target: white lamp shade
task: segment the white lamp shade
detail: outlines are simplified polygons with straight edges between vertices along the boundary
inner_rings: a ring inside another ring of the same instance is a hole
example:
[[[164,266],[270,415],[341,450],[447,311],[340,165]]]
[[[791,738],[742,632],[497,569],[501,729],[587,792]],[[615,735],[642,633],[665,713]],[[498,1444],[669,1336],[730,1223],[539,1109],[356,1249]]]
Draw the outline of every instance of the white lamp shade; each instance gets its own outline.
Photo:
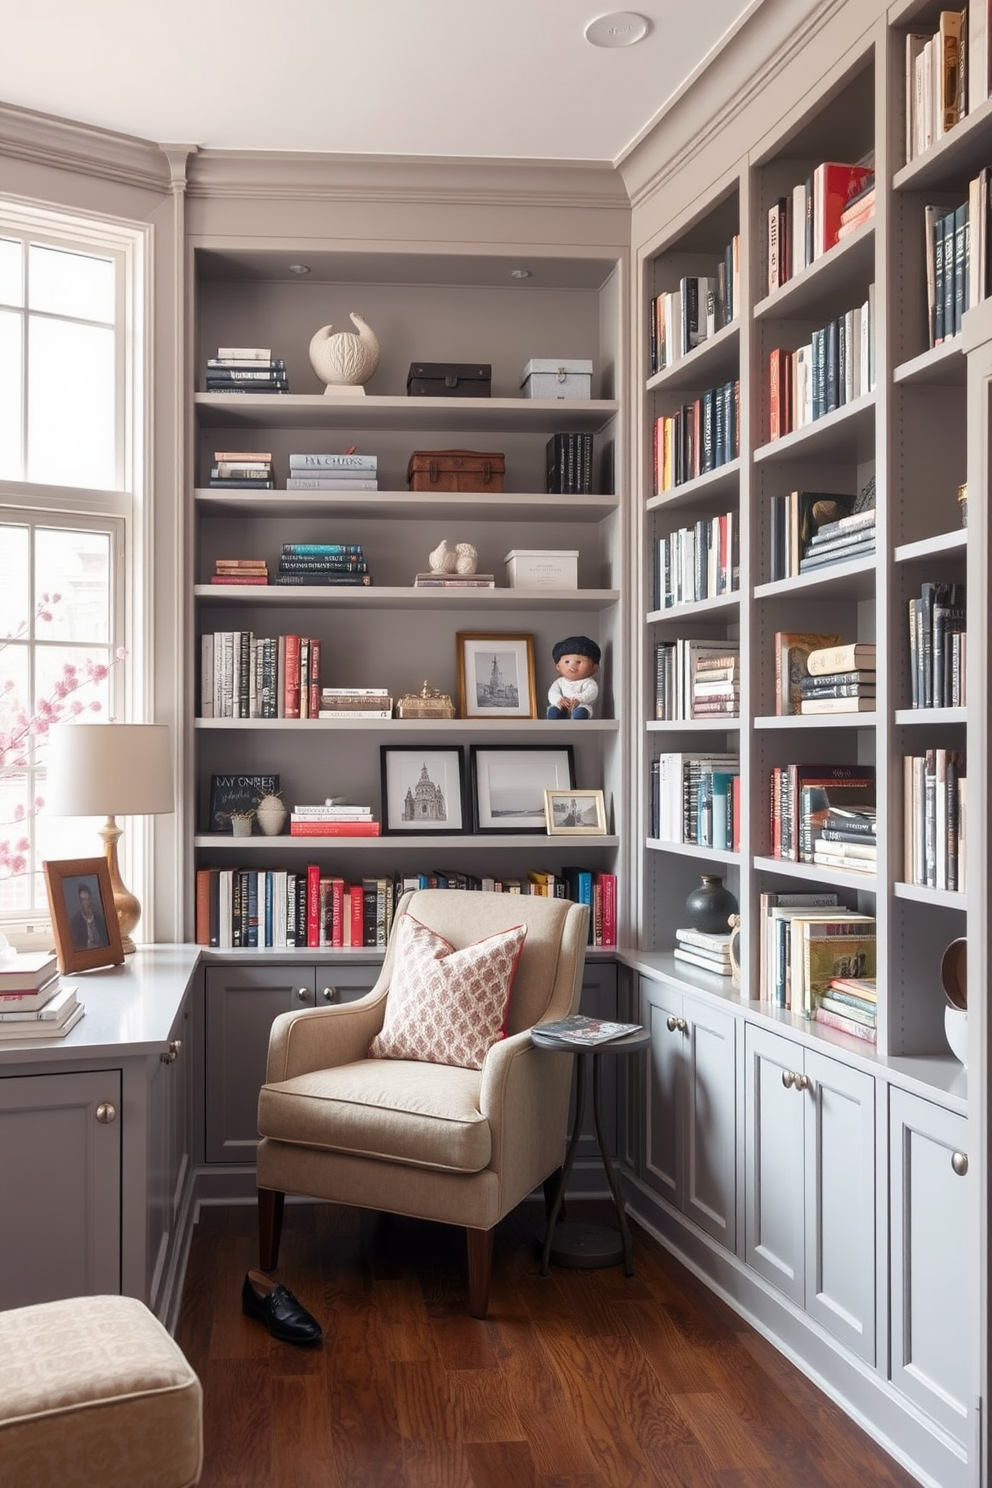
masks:
[[[93,724],[73,722],[55,726],[50,730],[47,753],[46,812],[63,816],[118,816],[166,813],[174,810],[169,730],[165,724]]]

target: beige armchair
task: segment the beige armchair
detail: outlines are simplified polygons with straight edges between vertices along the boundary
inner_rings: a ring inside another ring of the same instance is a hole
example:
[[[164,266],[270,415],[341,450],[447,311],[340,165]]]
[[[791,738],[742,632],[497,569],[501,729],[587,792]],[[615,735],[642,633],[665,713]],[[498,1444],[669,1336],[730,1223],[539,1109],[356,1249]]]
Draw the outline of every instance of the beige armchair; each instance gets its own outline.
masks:
[[[405,912],[459,949],[523,923],[528,928],[513,980],[504,1038],[492,1046],[480,1070],[405,1059],[369,1059],[366,1052],[383,1025],[394,970],[397,936],[392,934],[376,986],[358,1002],[283,1014],[271,1026],[266,1082],[260,1091],[257,1171],[261,1268],[271,1271],[277,1263],[284,1195],[288,1193],[464,1226],[468,1242],[469,1310],[474,1317],[486,1316],[494,1225],[562,1165],[572,1060],[542,1053],[530,1043],[530,1026],[577,1010],[585,957],[588,909],[564,900],[471,891],[424,890],[402,896],[394,925]]]

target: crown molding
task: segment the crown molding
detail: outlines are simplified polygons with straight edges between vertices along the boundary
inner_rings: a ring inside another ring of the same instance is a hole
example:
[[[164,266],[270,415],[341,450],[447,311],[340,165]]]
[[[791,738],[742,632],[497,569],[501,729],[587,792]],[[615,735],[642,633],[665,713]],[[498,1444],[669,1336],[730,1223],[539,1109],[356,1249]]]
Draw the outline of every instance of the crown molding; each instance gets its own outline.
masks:
[[[161,193],[169,189],[170,177],[166,159],[158,145],[148,141],[54,116],[0,103],[0,155],[55,169]]]
[[[617,161],[634,210],[662,188],[692,161],[713,139],[724,132],[799,54],[803,52],[840,12],[848,7],[852,0],[819,0],[811,6],[807,0],[764,0],[754,5],[724,44],[707,58]],[[865,6],[864,29],[870,29],[877,17]],[[660,149],[665,157],[656,165]]]
[[[630,211],[626,187],[611,162],[570,162],[500,159],[335,154],[311,152],[237,151],[202,149],[188,163],[187,194],[194,197],[343,202],[500,206],[542,206]]]

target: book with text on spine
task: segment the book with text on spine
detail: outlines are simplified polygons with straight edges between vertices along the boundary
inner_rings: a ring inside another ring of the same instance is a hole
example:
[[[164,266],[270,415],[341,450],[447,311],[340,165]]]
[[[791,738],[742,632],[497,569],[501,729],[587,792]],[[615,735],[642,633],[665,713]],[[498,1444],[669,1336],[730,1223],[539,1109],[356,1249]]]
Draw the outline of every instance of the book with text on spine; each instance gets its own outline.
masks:
[[[380,836],[380,823],[376,821],[361,820],[347,821],[324,821],[309,819],[290,822],[290,835],[296,837],[351,836]]]

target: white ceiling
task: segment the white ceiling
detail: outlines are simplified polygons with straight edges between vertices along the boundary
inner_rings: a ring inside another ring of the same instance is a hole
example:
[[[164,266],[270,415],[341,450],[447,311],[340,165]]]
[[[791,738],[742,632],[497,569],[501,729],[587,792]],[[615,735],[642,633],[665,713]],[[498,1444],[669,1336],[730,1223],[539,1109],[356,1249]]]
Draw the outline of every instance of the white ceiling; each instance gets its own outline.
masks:
[[[22,0],[4,7],[0,71],[0,101],[162,142],[245,149],[616,161],[706,56],[759,0],[626,0],[652,24],[646,39],[633,47],[608,50],[591,47],[583,38],[586,24],[614,7],[590,0],[282,0]]]

